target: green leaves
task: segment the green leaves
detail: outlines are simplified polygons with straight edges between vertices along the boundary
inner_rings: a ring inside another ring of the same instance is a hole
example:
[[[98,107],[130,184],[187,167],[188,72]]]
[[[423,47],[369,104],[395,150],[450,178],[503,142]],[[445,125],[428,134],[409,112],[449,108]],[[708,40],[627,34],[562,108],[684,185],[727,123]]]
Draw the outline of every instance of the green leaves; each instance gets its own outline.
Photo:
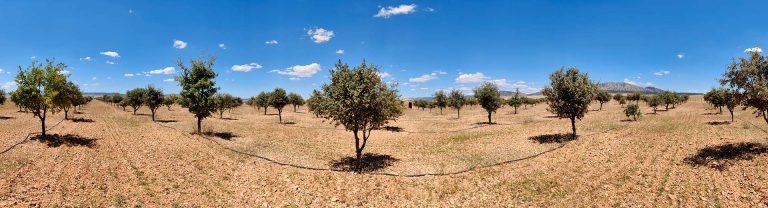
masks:
[[[186,67],[181,60],[178,61],[178,65],[181,70],[181,75],[175,78],[182,89],[180,93],[182,106],[186,107],[191,113],[195,114],[197,118],[201,119],[209,116],[215,111],[214,106],[214,102],[212,98],[217,92],[219,88],[215,86],[214,78],[218,75],[214,72],[213,65],[215,61],[215,57],[212,57],[207,60],[199,59],[190,61],[191,67]]]
[[[545,87],[543,93],[549,104],[549,111],[561,118],[574,118],[581,119],[588,111],[588,107],[593,99],[593,94],[597,89],[597,85],[590,80],[587,74],[583,74],[576,67],[570,67],[565,72],[563,68],[550,74],[551,85]]]

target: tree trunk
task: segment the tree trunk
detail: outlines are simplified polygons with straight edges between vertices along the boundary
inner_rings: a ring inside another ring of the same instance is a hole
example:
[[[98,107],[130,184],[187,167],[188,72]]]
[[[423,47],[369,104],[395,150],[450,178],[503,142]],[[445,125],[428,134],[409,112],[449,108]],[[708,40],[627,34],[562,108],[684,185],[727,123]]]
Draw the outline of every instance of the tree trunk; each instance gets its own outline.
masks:
[[[264,107],[264,115],[267,115],[267,107]]]
[[[133,113],[133,115],[136,115],[137,109],[138,108],[134,108]]]
[[[490,112],[488,112],[488,124],[491,124],[492,123],[491,119],[492,113]]]
[[[197,133],[201,133],[201,124],[202,118],[198,116],[197,121]]]
[[[152,117],[152,121],[155,121],[155,110],[153,110],[151,111]]]
[[[734,122],[734,114],[733,110],[731,110],[729,109],[731,116],[731,122]]]
[[[460,119],[460,109],[457,109],[457,118]]]
[[[514,107],[514,114],[517,114],[517,107]]]
[[[224,118],[223,117],[223,111],[221,111],[219,112],[220,116],[220,119]]]
[[[577,134],[576,131],[575,121],[576,119],[575,117],[571,117],[571,121],[573,134],[573,139],[576,139]]]
[[[281,114],[282,110],[278,109],[279,120],[279,124],[280,122],[282,125],[282,121]]]
[[[355,148],[357,164],[358,164],[361,162],[362,150],[360,147],[360,141],[358,134],[358,130],[354,130],[355,144]]]
[[[601,111],[603,106],[603,102],[600,102],[600,106],[598,111]]]
[[[669,108],[669,104],[666,104],[665,106],[665,110],[667,110],[667,112]]]
[[[440,111],[441,116],[443,113],[442,112],[443,108],[441,106]]]
[[[294,112],[297,112],[297,105],[294,105]]]
[[[68,120],[68,110],[70,109],[64,108],[65,118],[63,119]]]

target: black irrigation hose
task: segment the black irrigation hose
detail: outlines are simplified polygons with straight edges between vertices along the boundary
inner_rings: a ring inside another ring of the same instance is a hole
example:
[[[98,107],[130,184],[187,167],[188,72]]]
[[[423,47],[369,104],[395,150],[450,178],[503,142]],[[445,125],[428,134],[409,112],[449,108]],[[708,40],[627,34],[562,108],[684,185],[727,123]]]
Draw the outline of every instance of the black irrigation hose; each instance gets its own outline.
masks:
[[[33,133],[28,133],[26,137],[19,142],[0,152],[0,154],[3,154],[13,149],[17,146],[27,142],[29,138],[33,135],[41,133],[42,132],[31,132]],[[62,123],[62,122],[67,119],[62,119],[62,120],[53,125],[46,129],[46,131],[48,131],[52,129]]]
[[[543,151],[539,153],[525,157],[500,162],[486,165],[475,165],[466,169],[458,171],[446,173],[434,173],[412,174],[397,174],[391,173],[369,172],[363,174],[384,176],[407,177],[443,176],[458,175],[480,169],[498,166],[535,158],[544,154],[557,150],[566,146],[570,142],[565,142],[560,145],[551,149]],[[279,165],[284,166],[315,171],[347,172],[349,171],[326,168],[318,168],[282,162],[262,156],[233,149],[225,146],[211,138],[197,135],[195,135],[213,142],[222,148],[239,154],[257,158]],[[629,125],[629,122],[623,125],[603,131],[585,135],[583,136],[590,136],[603,134],[625,126]],[[167,126],[157,122],[153,122],[163,127],[186,133],[185,132],[170,126]],[[192,138],[184,134],[186,138]]]

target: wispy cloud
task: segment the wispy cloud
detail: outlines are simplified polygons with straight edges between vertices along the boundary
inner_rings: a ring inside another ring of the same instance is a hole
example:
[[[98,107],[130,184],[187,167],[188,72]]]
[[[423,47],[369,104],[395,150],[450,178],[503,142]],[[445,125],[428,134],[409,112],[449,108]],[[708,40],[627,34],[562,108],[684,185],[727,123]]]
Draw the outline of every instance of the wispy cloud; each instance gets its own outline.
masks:
[[[478,73],[466,74],[461,74],[454,80],[458,83],[477,83],[482,82],[489,78],[482,73],[480,72],[476,72]]]
[[[409,79],[409,82],[418,83],[422,83],[430,81],[438,78],[436,73],[430,73],[432,74],[428,74],[422,75],[418,77],[414,77]]]
[[[170,78],[163,80],[163,82],[173,82],[176,80],[173,78]]]
[[[108,56],[112,58],[116,58],[120,57],[119,53],[114,51],[107,51],[103,52],[100,52],[101,56],[102,55]]]
[[[123,75],[126,77],[132,77],[135,75],[133,74],[127,73]]]
[[[227,48],[225,44],[223,43],[219,43],[218,46],[220,48],[226,50]]]
[[[397,15],[408,14],[413,13],[416,11],[417,5],[415,4],[403,4],[395,7],[391,6],[385,7],[380,9],[377,14],[374,15],[374,17],[379,17],[388,18],[392,16]]]
[[[187,47],[188,43],[184,41],[180,40],[178,40],[174,39],[173,42],[173,47],[179,49],[183,49]]]
[[[313,64],[305,65],[297,65],[281,70],[271,70],[270,72],[278,73],[279,74],[283,75],[287,75],[294,76],[291,78],[295,78],[297,79],[301,77],[310,77],[320,71],[321,71],[321,67],[320,65],[316,63],[311,63]],[[294,80],[296,79],[291,79]]]
[[[672,72],[664,70],[661,70],[654,73],[654,75],[658,76],[663,76],[668,75]]]
[[[276,45],[280,43],[276,40],[268,40],[270,41],[266,41],[265,44],[270,45]]]
[[[675,56],[679,59],[683,59],[685,56],[685,54],[681,53],[680,53]]]
[[[332,31],[321,28],[317,28],[315,29],[308,29],[307,33],[315,43],[321,43],[330,41],[333,36],[334,36],[334,32]]]
[[[115,62],[107,60],[105,63],[111,65],[117,64]]]
[[[89,57],[85,57],[78,59],[81,61],[91,61],[92,59],[92,58],[88,56]]]
[[[247,64],[237,65],[233,65],[231,68],[232,71],[243,72],[248,72],[254,69],[259,69],[263,67],[259,64],[255,63],[249,63]]]
[[[763,50],[759,47],[752,47],[754,48],[749,48],[745,49],[745,52],[750,53],[761,53],[762,51]]]
[[[147,73],[155,75],[158,74],[163,74],[168,75],[177,73],[174,67],[166,67],[161,69],[152,70]]]
[[[338,50],[334,53],[338,54],[342,55],[340,54],[344,54],[345,51],[341,49]]]

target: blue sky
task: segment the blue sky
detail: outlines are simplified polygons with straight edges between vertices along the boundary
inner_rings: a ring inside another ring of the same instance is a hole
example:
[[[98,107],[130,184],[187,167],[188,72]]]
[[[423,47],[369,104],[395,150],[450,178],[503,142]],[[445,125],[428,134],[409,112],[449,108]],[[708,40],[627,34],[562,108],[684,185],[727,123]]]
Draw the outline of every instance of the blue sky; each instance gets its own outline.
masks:
[[[547,83],[549,73],[563,66],[574,66],[589,73],[593,80],[602,82],[621,81],[683,92],[701,92],[717,85],[716,81],[732,58],[746,55],[744,51],[768,40],[768,28],[763,25],[768,18],[764,10],[768,5],[765,1],[434,1],[101,1],[18,1],[0,2],[0,81],[7,90],[14,90],[13,80],[19,65],[26,67],[35,59],[55,58],[69,65],[70,77],[87,92],[121,92],[150,84],[163,88],[168,94],[180,91],[176,83],[167,81],[178,74],[176,61],[212,55],[218,58],[214,69],[220,74],[216,81],[223,91],[245,98],[278,87],[306,95],[328,80],[328,71],[338,59],[355,66],[364,59],[381,67],[384,81],[398,83],[403,97],[429,96],[437,89],[470,89],[484,81],[494,81],[506,90],[536,91]]]

